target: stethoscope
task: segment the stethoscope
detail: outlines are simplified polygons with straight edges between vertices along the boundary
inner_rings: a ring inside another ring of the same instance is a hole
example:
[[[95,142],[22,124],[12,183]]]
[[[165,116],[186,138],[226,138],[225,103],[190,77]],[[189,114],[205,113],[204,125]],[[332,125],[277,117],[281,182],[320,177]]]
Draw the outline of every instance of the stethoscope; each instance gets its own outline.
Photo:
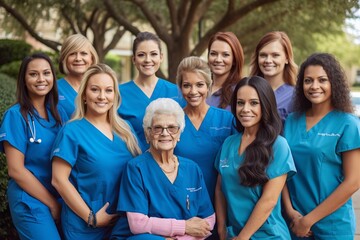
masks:
[[[36,129],[33,115],[30,113],[29,113],[31,120],[32,125],[31,123],[30,125],[30,120],[28,119],[27,123],[29,127],[31,135],[31,137],[29,139],[30,142],[33,143],[34,143],[34,142],[39,144],[43,141],[39,138],[40,139],[36,139]]]

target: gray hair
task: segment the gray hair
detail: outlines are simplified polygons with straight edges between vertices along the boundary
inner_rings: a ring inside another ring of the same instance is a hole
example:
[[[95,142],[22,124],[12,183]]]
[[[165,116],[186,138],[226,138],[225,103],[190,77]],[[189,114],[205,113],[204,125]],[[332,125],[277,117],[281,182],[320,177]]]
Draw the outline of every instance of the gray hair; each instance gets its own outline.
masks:
[[[183,110],[179,104],[174,100],[170,98],[158,98],[150,103],[147,107],[145,111],[145,114],[143,120],[143,126],[145,133],[147,129],[147,128],[151,127],[152,121],[155,115],[159,114],[163,114],[174,115],[179,126],[180,127],[180,131],[182,132],[185,126],[185,115]]]

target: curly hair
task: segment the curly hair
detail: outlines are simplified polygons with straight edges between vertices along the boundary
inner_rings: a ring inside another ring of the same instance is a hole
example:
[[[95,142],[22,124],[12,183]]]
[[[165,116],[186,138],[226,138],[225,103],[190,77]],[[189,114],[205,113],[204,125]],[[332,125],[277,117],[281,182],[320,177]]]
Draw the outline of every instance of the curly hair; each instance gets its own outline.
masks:
[[[292,46],[291,42],[289,38],[285,32],[278,31],[274,31],[265,34],[259,41],[251,58],[250,67],[251,71],[249,76],[258,76],[265,77],[261,71],[258,63],[259,53],[262,48],[266,45],[272,42],[279,41],[282,46],[283,46],[286,57],[288,60],[288,64],[286,64],[284,69],[283,76],[284,82],[290,85],[294,86],[296,83],[296,76],[298,67],[294,61]]]
[[[268,81],[258,75],[241,79],[235,88],[232,96],[231,109],[236,120],[235,127],[239,132],[243,133],[245,128],[243,127],[236,114],[237,100],[237,94],[239,89],[244,86],[249,86],[255,89],[259,98],[261,109],[261,117],[259,129],[257,131],[255,140],[245,149],[244,154],[245,155],[243,163],[238,170],[242,185],[252,187],[265,184],[269,179],[266,173],[266,169],[273,158],[273,151],[272,147],[279,134],[281,133],[282,127],[282,123],[279,115],[277,109],[276,101],[274,93]]]
[[[298,76],[297,83],[295,87],[294,98],[294,110],[297,112],[304,112],[312,107],[312,104],[305,96],[303,88],[304,78],[304,72],[308,66],[321,66],[326,73],[331,85],[331,103],[333,108],[338,111],[353,113],[353,109],[350,98],[350,92],[346,75],[340,64],[332,54],[326,53],[314,53],[307,58],[301,65]]]
[[[230,32],[218,32],[212,36],[209,41],[208,46],[208,58],[210,51],[211,47],[214,41],[222,41],[228,43],[231,48],[234,56],[233,60],[233,64],[229,74],[227,78],[222,87],[222,93],[220,97],[220,103],[218,107],[222,108],[226,108],[230,104],[232,91],[233,86],[242,78],[242,70],[244,63],[244,55],[242,47],[238,39],[234,33]]]

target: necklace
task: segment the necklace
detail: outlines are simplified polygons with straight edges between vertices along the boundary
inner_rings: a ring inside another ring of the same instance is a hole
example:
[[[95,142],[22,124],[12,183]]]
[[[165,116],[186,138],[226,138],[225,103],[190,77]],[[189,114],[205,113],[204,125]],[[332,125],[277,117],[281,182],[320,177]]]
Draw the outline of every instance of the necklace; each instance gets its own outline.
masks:
[[[170,171],[163,169],[159,164],[160,169],[166,174],[170,174],[174,172],[175,172],[177,165],[175,159],[176,161],[176,157],[174,156],[173,155],[172,160],[174,164],[174,168],[172,170],[168,170]]]

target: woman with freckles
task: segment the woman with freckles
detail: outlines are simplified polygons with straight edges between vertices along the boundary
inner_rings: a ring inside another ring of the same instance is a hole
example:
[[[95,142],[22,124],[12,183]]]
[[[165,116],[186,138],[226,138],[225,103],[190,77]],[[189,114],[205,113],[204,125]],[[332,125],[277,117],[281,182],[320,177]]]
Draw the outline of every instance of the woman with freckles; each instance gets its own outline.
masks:
[[[81,83],[76,101],[76,110],[74,116],[59,133],[55,141],[51,157],[53,170],[52,183],[64,200],[61,216],[64,235],[65,239],[106,239],[110,236],[112,228],[116,221],[123,226],[124,234],[130,233],[125,215],[117,215],[116,208],[121,177],[127,162],[135,156],[141,153],[135,136],[126,122],[117,115],[117,111],[120,101],[117,79],[115,73],[106,64],[97,64],[92,66],[87,70]]]
[[[251,69],[250,76],[260,76],[268,80],[275,94],[278,112],[283,122],[284,122],[287,116],[292,110],[292,99],[296,78],[297,70],[297,66],[294,61],[293,56],[293,52],[291,42],[289,38],[285,32],[275,31],[265,34],[260,40],[257,45],[254,53],[251,59],[250,68]]]
[[[287,179],[293,176],[295,172],[294,164],[289,147],[285,139],[279,135],[282,128],[282,124],[276,109],[275,97],[271,87],[267,81],[261,77],[253,76],[241,80],[237,85],[232,96],[232,112],[236,120],[236,128],[238,133],[227,138],[222,146],[214,165],[219,173],[215,192],[215,207],[217,219],[218,231],[221,240],[228,239],[236,240],[261,239],[279,239],[288,240],[291,236],[281,213],[280,195]]]
[[[133,43],[133,58],[132,56],[133,63],[138,71],[138,74],[135,79],[119,86],[122,97],[122,103],[117,113],[124,119],[130,122],[134,129],[139,139],[141,146],[144,150],[148,149],[149,145],[146,141],[142,125],[142,122],[146,107],[152,101],[159,98],[171,98],[183,105],[183,101],[176,85],[170,82],[156,76],[157,71],[158,71],[163,60],[163,55],[161,46],[161,42],[158,36],[149,32],[140,32],[136,37]]]
[[[295,112],[288,117],[285,123],[284,134],[289,144],[297,168],[298,174],[288,181],[283,194],[284,207],[290,222],[290,228],[293,234],[293,239],[322,239],[337,239],[346,240],[354,239],[355,229],[355,216],[351,197],[360,187],[360,126],[359,119],[351,113],[353,111],[350,99],[350,95],[345,74],[335,57],[326,53],[315,53],[307,58],[301,65],[295,90],[295,98],[294,102]]]

